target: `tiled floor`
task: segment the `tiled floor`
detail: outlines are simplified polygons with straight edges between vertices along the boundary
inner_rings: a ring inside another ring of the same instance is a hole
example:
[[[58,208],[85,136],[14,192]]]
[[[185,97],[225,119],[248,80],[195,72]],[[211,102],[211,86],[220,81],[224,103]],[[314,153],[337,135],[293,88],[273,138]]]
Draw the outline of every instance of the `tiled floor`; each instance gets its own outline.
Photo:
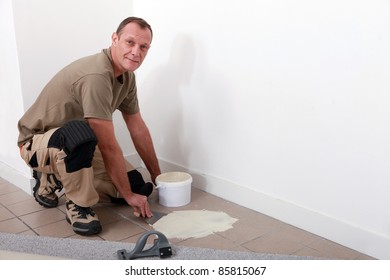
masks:
[[[183,207],[173,208],[166,208],[157,203],[157,193],[152,194],[150,199],[152,210],[168,213],[175,210],[202,209],[214,211],[222,211],[234,218],[238,219],[231,230],[196,239],[192,238],[185,240],[169,240],[173,244],[194,247],[204,247],[218,249],[305,256],[310,256],[328,259],[373,259],[368,256],[279,221],[259,213],[229,202],[192,187],[191,203]],[[117,241],[135,243],[142,234],[151,229],[147,224],[134,217],[131,208],[123,205],[103,204],[98,204],[94,209],[97,213],[101,222],[103,230],[99,235],[91,237],[83,237],[75,234],[65,219],[65,197],[61,196],[58,208],[46,209],[36,203],[33,197],[1,178],[0,179],[0,232],[69,238],[85,238],[99,240]]]

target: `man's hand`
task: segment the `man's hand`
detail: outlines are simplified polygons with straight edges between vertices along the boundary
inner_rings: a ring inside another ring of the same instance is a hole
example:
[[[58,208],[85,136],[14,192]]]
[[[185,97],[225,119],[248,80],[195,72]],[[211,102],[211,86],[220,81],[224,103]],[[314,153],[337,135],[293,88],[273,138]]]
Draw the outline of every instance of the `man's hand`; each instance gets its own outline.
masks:
[[[133,193],[130,197],[131,198],[126,199],[127,203],[134,208],[134,215],[139,216],[146,218],[149,218],[153,216],[152,212],[151,212],[149,204],[146,196],[141,195]]]

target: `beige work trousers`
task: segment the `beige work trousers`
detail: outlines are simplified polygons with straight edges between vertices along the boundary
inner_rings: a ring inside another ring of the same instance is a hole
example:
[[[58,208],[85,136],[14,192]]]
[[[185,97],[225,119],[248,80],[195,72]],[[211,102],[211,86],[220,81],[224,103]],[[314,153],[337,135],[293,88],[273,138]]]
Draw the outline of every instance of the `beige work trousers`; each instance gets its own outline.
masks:
[[[122,197],[113,184],[105,168],[102,156],[98,148],[96,146],[91,168],[83,168],[77,171],[70,173],[66,172],[66,168],[64,158],[67,156],[64,150],[56,148],[47,148],[50,136],[59,128],[55,128],[43,134],[34,135],[32,142],[28,142],[21,146],[20,152],[23,159],[30,167],[29,162],[35,154],[39,166],[32,168],[39,172],[49,174],[54,174],[62,184],[64,192],[67,198],[71,200],[76,204],[83,207],[90,207],[99,202],[109,202],[111,197]],[[135,169],[129,162],[125,160],[127,172]],[[42,180],[40,184],[49,184],[46,180]]]

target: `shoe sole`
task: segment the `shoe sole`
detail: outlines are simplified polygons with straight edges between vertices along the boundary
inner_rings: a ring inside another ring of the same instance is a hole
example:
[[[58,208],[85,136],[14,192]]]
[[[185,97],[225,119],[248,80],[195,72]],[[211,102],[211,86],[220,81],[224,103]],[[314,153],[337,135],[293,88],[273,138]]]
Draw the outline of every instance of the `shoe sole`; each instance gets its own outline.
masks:
[[[51,202],[48,202],[46,201],[41,198],[41,196],[39,196],[38,191],[40,184],[40,180],[35,171],[32,176],[36,179],[36,183],[34,187],[33,188],[33,195],[35,199],[40,205],[45,207],[46,208],[54,208],[58,206],[58,198],[55,200],[47,200]]]
[[[96,221],[95,220],[96,224],[87,229],[77,227],[72,224],[70,219],[66,213],[66,218],[67,222],[71,225],[74,232],[80,235],[87,236],[94,235],[100,233],[102,230],[102,226],[101,228],[100,222]]]

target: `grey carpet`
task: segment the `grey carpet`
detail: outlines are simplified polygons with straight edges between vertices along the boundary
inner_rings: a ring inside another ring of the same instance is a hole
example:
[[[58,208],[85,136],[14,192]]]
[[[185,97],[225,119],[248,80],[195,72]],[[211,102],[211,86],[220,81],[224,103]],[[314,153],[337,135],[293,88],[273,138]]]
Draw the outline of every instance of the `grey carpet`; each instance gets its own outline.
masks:
[[[136,244],[116,242],[79,239],[45,237],[37,236],[0,233],[0,250],[26,253],[31,254],[57,257],[65,259],[82,260],[117,260],[117,251],[124,249],[130,252]],[[314,259],[311,257],[306,257],[286,255],[255,253],[198,248],[171,245],[173,252],[173,256],[169,259],[178,260],[270,260],[305,260]],[[159,259],[159,257],[153,257],[149,259]]]

